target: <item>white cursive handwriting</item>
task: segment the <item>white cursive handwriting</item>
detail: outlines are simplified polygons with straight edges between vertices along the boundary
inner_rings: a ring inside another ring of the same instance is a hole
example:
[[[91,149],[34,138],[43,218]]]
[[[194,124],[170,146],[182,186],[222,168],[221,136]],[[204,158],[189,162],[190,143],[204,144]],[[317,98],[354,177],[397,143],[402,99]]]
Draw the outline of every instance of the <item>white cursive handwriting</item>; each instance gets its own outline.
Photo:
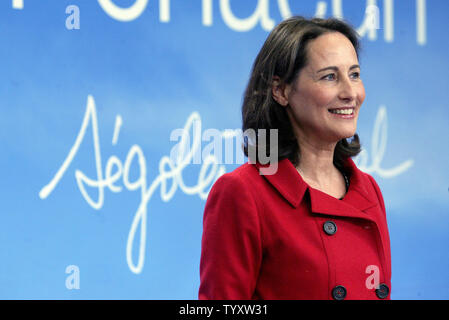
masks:
[[[368,173],[375,173],[384,178],[391,178],[401,174],[410,168],[415,161],[411,159],[407,160],[395,167],[390,169],[384,169],[380,167],[386,150],[387,140],[387,116],[386,107],[382,105],[379,109],[376,117],[371,141],[372,159],[372,163],[369,167],[367,164],[368,160],[368,153],[364,148],[354,161],[359,169]]]
[[[208,192],[206,188],[214,183],[218,177],[225,173],[225,167],[218,164],[214,157],[210,156],[205,158],[200,169],[197,184],[193,186],[186,186],[183,180],[182,173],[183,169],[189,164],[200,145],[201,135],[193,135],[193,147],[185,154],[186,146],[190,141],[188,133],[193,124],[195,124],[195,132],[201,132],[201,123],[199,114],[195,112],[191,114],[186,123],[175,161],[167,156],[162,157],[159,163],[159,174],[153,182],[147,188],[147,173],[146,160],[142,150],[138,145],[134,145],[130,148],[124,164],[114,155],[109,158],[106,164],[105,177],[103,177],[97,116],[94,98],[89,95],[85,115],[78,135],[67,157],[51,181],[40,190],[39,195],[41,199],[47,198],[54,189],[63,176],[76,154],[84,138],[89,122],[92,126],[94,149],[97,177],[93,179],[89,178],[80,170],[75,170],[75,175],[78,187],[83,197],[91,207],[98,210],[102,208],[104,200],[104,188],[108,188],[113,192],[121,192],[121,187],[114,184],[123,176],[123,183],[126,188],[131,191],[139,189],[141,194],[141,201],[133,219],[127,240],[126,253],[127,262],[131,271],[137,274],[142,271],[145,258],[147,205],[156,189],[160,187],[162,201],[169,201],[173,196],[179,186],[184,193],[192,195],[198,194],[202,200],[207,198]],[[132,259],[132,253],[136,232],[140,225],[140,236],[138,260],[136,265]],[[129,180],[130,168],[136,158],[140,173],[139,178],[134,181]],[[98,189],[98,197],[96,201],[91,198],[85,188],[85,184]],[[113,145],[118,141],[118,131],[122,123],[121,117],[117,115],[113,141]],[[168,187],[171,179],[171,188]]]

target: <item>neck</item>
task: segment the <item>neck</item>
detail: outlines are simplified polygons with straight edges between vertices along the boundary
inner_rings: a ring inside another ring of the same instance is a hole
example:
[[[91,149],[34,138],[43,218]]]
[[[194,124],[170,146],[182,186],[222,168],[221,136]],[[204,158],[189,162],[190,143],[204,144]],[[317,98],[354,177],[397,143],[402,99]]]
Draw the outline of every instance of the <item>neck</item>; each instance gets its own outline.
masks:
[[[305,139],[298,139],[298,143],[300,148],[300,162],[297,168],[302,177],[310,182],[310,181],[319,186],[323,186],[329,183],[335,176],[340,174],[334,164],[333,160],[336,143],[322,144],[313,143]]]

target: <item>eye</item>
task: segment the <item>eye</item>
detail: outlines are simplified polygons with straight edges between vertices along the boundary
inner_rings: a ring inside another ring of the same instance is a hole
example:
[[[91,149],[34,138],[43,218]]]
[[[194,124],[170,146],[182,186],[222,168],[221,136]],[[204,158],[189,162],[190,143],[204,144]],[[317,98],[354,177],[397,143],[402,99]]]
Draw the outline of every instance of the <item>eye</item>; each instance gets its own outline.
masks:
[[[351,74],[351,77],[354,79],[359,79],[360,77],[360,73],[359,72],[355,72]]]
[[[335,80],[336,77],[334,73],[330,73],[332,74],[329,74],[321,78],[321,79],[326,80]]]

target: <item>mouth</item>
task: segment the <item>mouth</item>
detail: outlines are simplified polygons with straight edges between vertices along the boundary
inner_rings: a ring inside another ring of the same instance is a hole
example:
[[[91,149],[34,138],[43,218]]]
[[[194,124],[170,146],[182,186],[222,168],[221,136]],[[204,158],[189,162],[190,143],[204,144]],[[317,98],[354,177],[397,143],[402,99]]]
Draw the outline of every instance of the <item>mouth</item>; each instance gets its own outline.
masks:
[[[355,107],[343,107],[339,108],[336,108],[328,109],[329,113],[330,113],[338,117],[347,119],[354,118],[354,115]]]

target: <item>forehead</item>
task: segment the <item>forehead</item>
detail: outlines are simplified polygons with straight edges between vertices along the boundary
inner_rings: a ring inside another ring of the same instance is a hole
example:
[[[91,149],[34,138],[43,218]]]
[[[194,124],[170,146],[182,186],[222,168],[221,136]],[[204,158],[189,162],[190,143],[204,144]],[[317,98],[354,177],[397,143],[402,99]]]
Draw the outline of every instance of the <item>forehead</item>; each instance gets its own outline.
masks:
[[[307,52],[308,66],[315,68],[323,68],[331,65],[336,66],[349,66],[358,63],[357,55],[354,47],[349,39],[339,32],[331,32],[320,36],[308,43]]]

